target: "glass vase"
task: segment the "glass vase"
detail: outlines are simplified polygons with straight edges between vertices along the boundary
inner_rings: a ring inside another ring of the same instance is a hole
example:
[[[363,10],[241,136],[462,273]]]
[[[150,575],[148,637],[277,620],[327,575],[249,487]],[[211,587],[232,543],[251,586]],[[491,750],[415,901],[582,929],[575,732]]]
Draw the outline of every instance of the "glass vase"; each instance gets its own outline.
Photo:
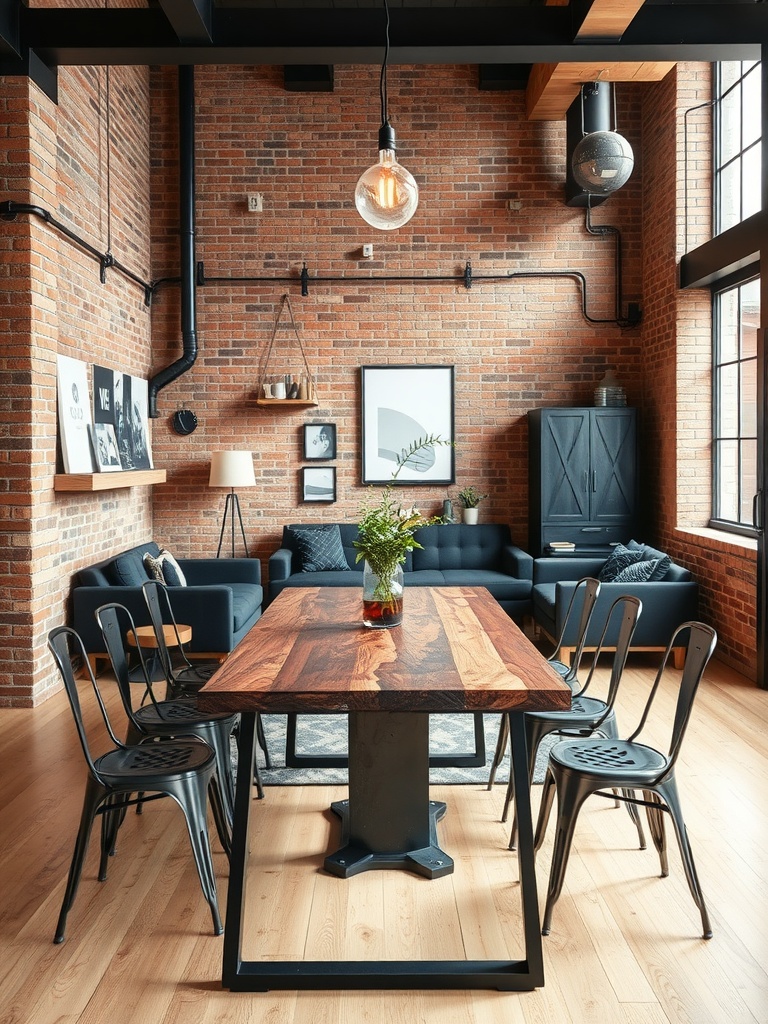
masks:
[[[370,628],[389,628],[401,624],[403,615],[403,572],[402,565],[398,563],[388,571],[376,575],[366,559],[364,563],[363,578],[363,624]]]

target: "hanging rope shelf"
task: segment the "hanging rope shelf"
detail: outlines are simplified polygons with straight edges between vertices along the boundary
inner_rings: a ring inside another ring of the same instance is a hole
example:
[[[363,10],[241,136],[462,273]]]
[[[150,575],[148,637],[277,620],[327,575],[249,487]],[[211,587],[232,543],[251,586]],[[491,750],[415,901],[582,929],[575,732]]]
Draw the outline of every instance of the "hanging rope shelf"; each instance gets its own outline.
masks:
[[[318,405],[315,379],[309,367],[303,342],[297,328],[288,294],[284,294],[282,298],[265,358],[259,384],[256,404],[260,406],[297,406],[309,407]],[[269,369],[275,343],[283,313],[287,310],[289,319],[289,327],[293,330],[300,352],[305,372],[298,375],[294,373],[269,374]]]

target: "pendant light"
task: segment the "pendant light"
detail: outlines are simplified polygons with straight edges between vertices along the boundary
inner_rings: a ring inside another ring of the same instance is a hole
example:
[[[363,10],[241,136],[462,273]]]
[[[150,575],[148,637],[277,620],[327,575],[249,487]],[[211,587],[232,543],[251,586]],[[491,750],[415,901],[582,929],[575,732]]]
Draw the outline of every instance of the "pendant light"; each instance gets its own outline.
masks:
[[[395,157],[396,149],[395,133],[388,120],[387,97],[387,65],[389,49],[389,12],[387,0],[383,0],[386,18],[385,49],[380,78],[381,125],[378,137],[379,161],[362,174],[355,189],[355,205],[362,218],[373,227],[382,230],[393,230],[401,227],[409,221],[415,212],[418,204],[418,185],[409,171],[397,162]]]
[[[581,94],[582,126],[583,137],[574,149],[571,166],[573,177],[581,189],[591,194],[604,195],[611,194],[626,184],[633,170],[634,158],[632,149],[628,141],[615,130],[616,120],[616,105],[615,90],[612,90],[614,130],[586,132],[584,128],[584,94],[586,90],[597,91],[602,83],[598,82],[582,86]]]

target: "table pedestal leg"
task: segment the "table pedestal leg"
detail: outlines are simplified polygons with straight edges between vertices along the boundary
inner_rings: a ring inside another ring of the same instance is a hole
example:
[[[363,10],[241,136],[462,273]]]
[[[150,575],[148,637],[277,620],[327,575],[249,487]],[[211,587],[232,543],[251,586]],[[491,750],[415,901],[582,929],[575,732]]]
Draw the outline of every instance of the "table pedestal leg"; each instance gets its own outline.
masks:
[[[429,716],[425,713],[358,712],[349,714],[349,800],[332,803],[332,809],[343,818],[342,848],[325,859],[325,868],[331,873],[345,878],[371,868],[405,868],[429,878],[438,878],[453,872],[453,860],[437,844],[436,823],[445,814],[446,804],[429,800]]]

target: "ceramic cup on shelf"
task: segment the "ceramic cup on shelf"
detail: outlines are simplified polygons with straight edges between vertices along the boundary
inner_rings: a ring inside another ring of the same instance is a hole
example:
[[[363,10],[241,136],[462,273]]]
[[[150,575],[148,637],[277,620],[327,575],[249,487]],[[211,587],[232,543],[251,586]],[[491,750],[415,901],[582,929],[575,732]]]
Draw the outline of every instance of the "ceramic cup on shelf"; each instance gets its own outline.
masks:
[[[262,385],[264,393],[264,399],[271,399],[273,396],[272,389],[272,385],[268,383],[265,383]]]
[[[277,399],[286,399],[286,387],[284,381],[279,381],[272,386],[273,393],[273,397]]]

